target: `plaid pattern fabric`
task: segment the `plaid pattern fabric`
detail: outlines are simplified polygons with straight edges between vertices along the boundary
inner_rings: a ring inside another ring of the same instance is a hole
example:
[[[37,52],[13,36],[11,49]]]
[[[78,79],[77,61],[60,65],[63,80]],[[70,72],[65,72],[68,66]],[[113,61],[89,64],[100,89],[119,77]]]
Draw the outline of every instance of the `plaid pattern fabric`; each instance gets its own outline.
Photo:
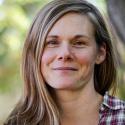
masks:
[[[108,92],[106,92],[105,96],[104,94],[104,99],[100,109],[100,118],[99,125],[125,125],[125,102],[121,100],[116,98],[109,95],[108,96]]]

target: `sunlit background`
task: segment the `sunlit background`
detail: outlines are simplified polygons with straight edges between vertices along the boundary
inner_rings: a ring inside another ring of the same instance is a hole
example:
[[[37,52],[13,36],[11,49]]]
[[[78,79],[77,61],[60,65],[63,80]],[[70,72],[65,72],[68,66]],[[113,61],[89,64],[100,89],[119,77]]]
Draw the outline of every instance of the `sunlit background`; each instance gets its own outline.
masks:
[[[22,91],[22,84],[23,82],[21,78],[20,71],[21,55],[26,33],[31,23],[34,16],[39,9],[40,8],[45,4],[51,0],[0,0],[0,125],[1,125],[8,115],[12,110],[16,103],[18,101]],[[104,14],[107,14],[105,0],[88,0],[97,6]],[[121,84],[120,91],[118,95],[120,98],[125,99],[125,94],[123,84]],[[122,59],[124,55],[123,53],[124,51],[123,45],[120,44],[119,46],[123,48],[119,48]],[[124,74],[124,69],[120,70],[119,69],[120,74]]]

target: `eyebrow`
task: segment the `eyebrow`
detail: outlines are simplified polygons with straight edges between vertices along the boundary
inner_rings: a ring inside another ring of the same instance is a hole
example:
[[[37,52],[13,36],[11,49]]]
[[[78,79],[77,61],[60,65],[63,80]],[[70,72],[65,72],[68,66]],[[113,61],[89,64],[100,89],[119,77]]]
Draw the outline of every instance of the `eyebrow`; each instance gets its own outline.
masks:
[[[47,36],[47,38],[58,38],[60,36],[54,35],[51,35]]]
[[[82,38],[82,37],[90,39],[90,37],[86,35],[83,35],[79,34],[77,35],[76,35],[72,38],[79,39],[77,38]],[[57,35],[48,35],[47,38],[59,38],[59,36]]]

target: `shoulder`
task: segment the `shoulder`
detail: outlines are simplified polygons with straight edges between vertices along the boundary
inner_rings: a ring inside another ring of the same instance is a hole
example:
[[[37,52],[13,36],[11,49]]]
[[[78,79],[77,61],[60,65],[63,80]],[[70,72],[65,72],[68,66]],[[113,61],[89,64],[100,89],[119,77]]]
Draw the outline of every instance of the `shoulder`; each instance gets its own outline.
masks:
[[[119,99],[113,96],[108,95],[108,94],[107,92],[104,96],[103,103],[102,103],[100,111],[101,119],[102,122],[108,124],[117,124],[121,125],[125,124],[125,101]]]
[[[4,125],[17,125],[17,117],[15,116],[11,116],[13,117],[9,117],[5,122]]]
[[[10,117],[7,119],[3,125],[24,125],[25,123],[26,122],[22,119],[16,116],[11,116],[13,117]]]
[[[116,110],[125,110],[125,101],[122,100],[117,98],[117,97],[112,96],[107,93],[109,92],[106,92],[105,96],[104,94],[103,105],[104,105],[108,107],[109,109]]]

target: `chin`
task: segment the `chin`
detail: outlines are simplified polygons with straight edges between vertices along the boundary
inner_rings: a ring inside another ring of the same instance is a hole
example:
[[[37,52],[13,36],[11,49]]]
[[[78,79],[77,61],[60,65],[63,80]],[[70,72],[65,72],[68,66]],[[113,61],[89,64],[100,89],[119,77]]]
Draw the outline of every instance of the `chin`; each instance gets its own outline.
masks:
[[[65,81],[67,82],[63,81],[64,82],[60,81],[60,83],[58,80],[57,84],[55,81],[55,84],[49,84],[52,88],[62,90],[66,89],[64,90],[68,89],[66,90],[73,89],[76,87],[76,83],[69,81],[71,82]]]

